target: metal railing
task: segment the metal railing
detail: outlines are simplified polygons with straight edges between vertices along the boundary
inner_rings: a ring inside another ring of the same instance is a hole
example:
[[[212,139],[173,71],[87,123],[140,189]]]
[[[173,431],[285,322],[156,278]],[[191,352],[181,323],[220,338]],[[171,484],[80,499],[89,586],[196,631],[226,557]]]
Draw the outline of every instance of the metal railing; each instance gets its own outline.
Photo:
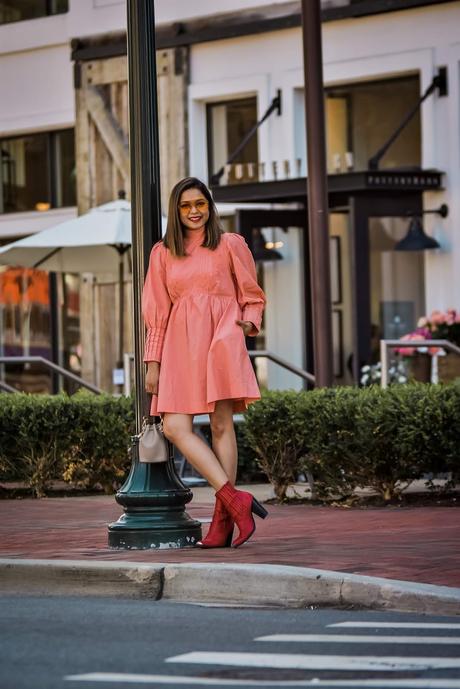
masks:
[[[315,376],[307,371],[292,364],[286,360],[276,355],[268,350],[249,350],[248,353],[252,359],[260,357],[267,358],[281,367],[309,382],[315,385]]]
[[[60,366],[40,356],[0,356],[0,364],[23,364],[34,363],[39,364],[62,377],[72,381],[96,394],[101,394],[102,390],[81,378],[75,374]],[[0,388],[8,392],[19,392],[19,391],[6,383],[0,380]]]
[[[450,351],[460,356],[460,348],[451,342],[446,340],[389,340],[380,340],[381,377],[381,387],[386,388],[389,383],[389,349],[402,348],[416,348],[420,347],[424,348],[431,347],[439,347]]]
[[[1,380],[0,381],[0,390],[1,390],[12,393],[13,392],[18,392],[18,390],[5,382]]]
[[[313,384],[315,383],[315,379],[314,375],[292,364],[286,360],[276,355],[268,350],[249,350],[248,353],[251,359],[260,357],[269,359],[274,363],[307,381]],[[130,353],[125,353],[123,362],[124,374],[124,394],[128,397],[131,393],[132,388],[131,379],[131,364],[134,359],[134,354]]]

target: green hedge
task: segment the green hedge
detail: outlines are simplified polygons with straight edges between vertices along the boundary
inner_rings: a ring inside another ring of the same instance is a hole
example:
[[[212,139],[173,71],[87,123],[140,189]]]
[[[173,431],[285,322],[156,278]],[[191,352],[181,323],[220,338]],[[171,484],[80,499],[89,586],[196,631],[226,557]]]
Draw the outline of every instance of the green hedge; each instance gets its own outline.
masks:
[[[0,394],[0,477],[4,480],[25,481],[36,496],[44,496],[51,480],[61,478],[85,488],[101,487],[107,492],[112,492],[124,477],[129,466],[127,449],[134,426],[134,415],[132,401],[127,398],[115,398],[109,395],[96,396],[89,393],[79,393],[71,397],[63,396],[17,394]]]
[[[283,500],[289,485],[303,472],[310,476],[315,498],[329,500],[348,497],[359,487],[372,487],[386,500],[392,500],[410,481],[447,471],[451,476],[450,486],[460,481],[460,385],[406,385],[392,386],[385,390],[375,387],[361,389],[344,387],[303,392],[273,391],[264,393],[261,400],[248,408],[245,424],[237,427],[239,454],[239,479],[246,480],[265,474],[272,483],[278,499]],[[78,486],[88,488],[99,487],[110,493],[122,483],[130,464],[127,449],[135,425],[132,399],[79,393],[73,397],[18,394],[0,394],[0,479],[24,481],[37,496],[44,495],[51,480],[61,478]]]
[[[58,395],[57,396],[0,393],[0,480],[24,482],[37,497],[45,496],[52,480],[62,479],[80,488],[90,489],[101,488],[108,494],[122,484],[130,466],[130,459],[127,452],[134,429],[134,412],[132,399],[107,395],[96,396],[90,393],[82,392],[72,396]],[[249,445],[242,429],[239,425],[236,429],[239,454],[239,476],[241,480],[250,480],[255,477],[264,478],[256,462],[255,453]]]
[[[321,499],[336,499],[350,496],[356,488],[372,487],[387,502],[397,496],[407,484],[428,474],[451,473],[450,486],[460,481],[460,387],[455,384],[442,386],[416,384],[404,386],[391,386],[385,390],[375,387],[361,389],[344,387],[303,392],[267,392],[259,403],[250,406],[246,418],[246,433],[260,464],[273,484],[277,498],[285,499],[287,486],[298,474],[304,472],[313,477],[314,495]]]

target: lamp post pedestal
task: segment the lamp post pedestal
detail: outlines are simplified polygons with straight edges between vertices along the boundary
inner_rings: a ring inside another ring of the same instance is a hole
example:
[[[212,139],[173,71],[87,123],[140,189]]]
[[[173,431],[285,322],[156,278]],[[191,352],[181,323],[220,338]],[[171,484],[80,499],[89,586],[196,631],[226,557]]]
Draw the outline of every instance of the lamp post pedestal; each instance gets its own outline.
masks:
[[[167,462],[157,463],[145,463],[139,461],[138,450],[138,440],[136,436],[132,447],[133,461],[130,473],[124,485],[116,494],[116,500],[124,509],[124,514],[115,522],[108,526],[109,535],[108,542],[110,548],[131,549],[146,549],[179,548],[195,545],[201,538],[201,523],[191,518],[185,511],[185,506],[192,498],[191,490],[184,486],[176,474],[172,457]]]

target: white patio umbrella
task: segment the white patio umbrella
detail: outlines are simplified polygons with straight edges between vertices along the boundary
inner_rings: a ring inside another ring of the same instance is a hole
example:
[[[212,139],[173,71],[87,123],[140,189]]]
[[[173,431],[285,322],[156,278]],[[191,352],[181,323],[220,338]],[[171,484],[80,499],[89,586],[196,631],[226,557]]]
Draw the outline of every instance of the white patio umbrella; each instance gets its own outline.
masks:
[[[0,264],[30,267],[48,271],[78,273],[88,272],[93,273],[113,273],[118,271],[119,279],[119,321],[118,364],[121,364],[123,353],[124,306],[123,282],[125,270],[128,266],[129,254],[128,250],[131,245],[131,204],[122,198],[91,209],[88,213],[12,243],[0,248]],[[162,235],[166,228],[166,218],[162,217]]]

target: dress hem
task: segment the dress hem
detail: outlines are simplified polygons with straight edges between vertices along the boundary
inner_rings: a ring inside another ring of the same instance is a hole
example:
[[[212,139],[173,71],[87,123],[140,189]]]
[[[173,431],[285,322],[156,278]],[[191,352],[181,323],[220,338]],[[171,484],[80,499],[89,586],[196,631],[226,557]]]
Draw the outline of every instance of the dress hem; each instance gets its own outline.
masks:
[[[206,410],[190,411],[186,411],[175,409],[169,409],[155,410],[151,409],[151,415],[159,416],[165,413],[174,413],[192,415],[197,415],[213,413],[215,409],[215,404],[222,399],[229,399],[233,401],[233,413],[242,413],[247,411],[249,405],[260,400],[260,396],[258,397],[234,398],[223,398],[214,400],[208,403]],[[154,405],[154,401],[152,401],[152,408]]]

